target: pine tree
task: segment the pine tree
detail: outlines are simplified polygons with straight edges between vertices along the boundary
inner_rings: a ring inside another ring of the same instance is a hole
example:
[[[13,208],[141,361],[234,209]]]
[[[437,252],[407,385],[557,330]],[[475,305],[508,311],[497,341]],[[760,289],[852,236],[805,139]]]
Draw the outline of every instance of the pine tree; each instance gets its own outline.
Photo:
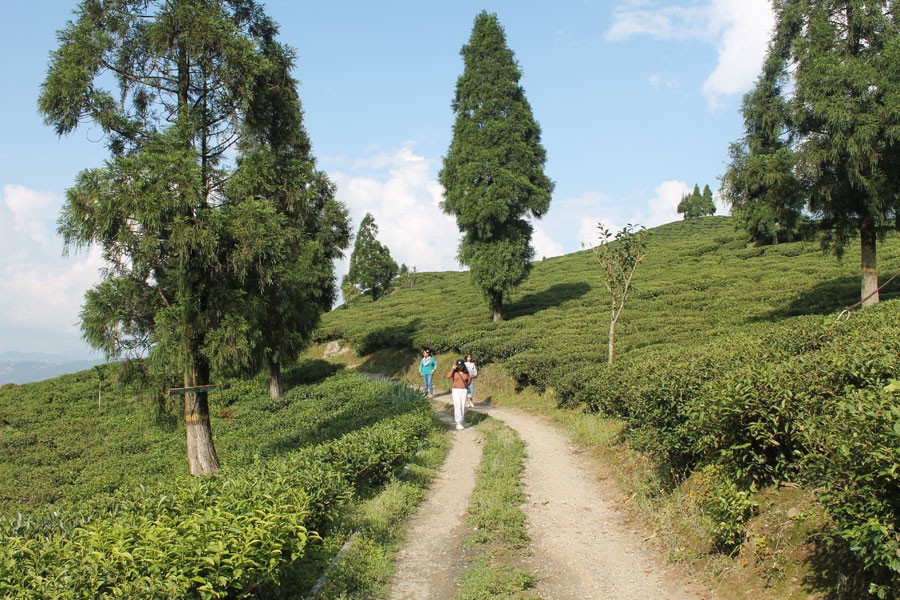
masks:
[[[457,81],[452,107],[455,118],[452,141],[439,176],[444,192],[443,211],[454,216],[463,235],[458,252],[458,260],[469,268],[472,281],[484,293],[495,321],[501,320],[504,297],[528,276],[534,254],[531,244],[532,227],[526,217],[541,218],[549,209],[554,183],[543,173],[547,155],[541,143],[541,132],[520,84],[521,73],[511,50],[507,47],[505,33],[496,16],[483,11],[476,17],[469,42],[461,49],[465,69]]]
[[[349,269],[342,285],[345,296],[345,300],[350,301],[359,294],[371,297],[373,301],[377,300],[389,290],[392,282],[398,273],[398,266],[391,256],[389,250],[376,239],[378,228],[373,216],[367,212],[361,223],[356,238],[350,260]]]
[[[732,214],[753,242],[777,244],[780,239],[788,241],[795,235],[802,220],[802,212],[805,200],[796,171],[797,157],[787,137],[787,107],[782,92],[785,76],[784,59],[780,52],[770,52],[755,88],[744,96],[742,108],[746,136],[729,147],[731,162],[722,179],[722,196],[732,207]]]
[[[341,257],[350,237],[347,209],[335,199],[335,187],[325,174],[317,170],[306,131],[296,81],[291,75],[294,65],[294,52],[268,36],[262,47],[268,68],[260,73],[253,90],[254,102],[245,120],[236,171],[229,180],[229,195],[237,199],[248,198],[267,199],[285,222],[280,234],[284,243],[284,253],[276,268],[256,273],[242,281],[249,296],[257,299],[255,315],[255,366],[262,366],[268,372],[270,399],[281,397],[281,367],[296,359],[307,346],[322,312],[330,310],[336,297],[334,259]]]
[[[900,196],[895,192],[900,186],[900,130],[897,117],[900,106],[900,27],[897,4],[887,0],[864,2],[849,0],[821,3],[796,0],[781,0],[776,3],[776,27],[769,50],[764,73],[750,97],[763,96],[763,103],[749,105],[750,110],[784,103],[784,110],[773,110],[770,115],[780,119],[771,125],[773,131],[779,126],[787,133],[785,149],[793,153],[781,152],[775,144],[761,150],[747,143],[745,164],[768,159],[785,163],[796,159],[796,179],[801,182],[807,210],[815,217],[824,233],[823,244],[840,255],[850,238],[859,235],[861,251],[861,295],[863,307],[879,302],[876,251],[878,236],[899,225]],[[766,121],[757,117],[747,119],[748,112],[745,104],[748,139],[755,135],[753,128]],[[761,168],[761,173],[783,173],[784,163],[773,168]],[[781,81],[791,84],[770,89]],[[782,187],[778,181],[767,189]]]
[[[53,53],[38,103],[46,122],[63,136],[86,122],[103,131],[111,156],[104,166],[82,171],[66,197],[58,228],[69,249],[97,245],[109,265],[101,282],[87,293],[81,316],[84,339],[110,357],[147,356],[147,364],[170,385],[179,377],[185,388],[184,407],[189,471],[194,474],[213,474],[220,468],[210,428],[208,391],[212,373],[252,368],[261,341],[257,328],[261,290],[250,283],[272,284],[284,272],[283,258],[292,254],[290,237],[284,234],[294,224],[272,194],[236,195],[226,185],[234,170],[230,152],[252,128],[248,116],[266,111],[255,103],[272,99],[257,91],[277,82],[284,70],[273,66],[272,41],[278,29],[253,0],[82,1],[73,20],[59,34],[60,45]]]
[[[699,204],[699,211],[701,216],[711,216],[715,214],[716,208],[712,192],[708,185],[705,184]]]
[[[683,195],[681,200],[677,208],[677,212],[682,215],[685,220],[708,216],[715,214],[715,205],[711,191],[708,185],[705,185],[702,194],[698,184],[695,185],[691,193]]]

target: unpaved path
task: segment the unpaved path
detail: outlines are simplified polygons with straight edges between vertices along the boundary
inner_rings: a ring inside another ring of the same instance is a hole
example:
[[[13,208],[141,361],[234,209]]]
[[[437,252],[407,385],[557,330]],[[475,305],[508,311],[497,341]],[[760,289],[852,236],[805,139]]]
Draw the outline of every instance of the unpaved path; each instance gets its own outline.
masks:
[[[676,577],[638,533],[628,527],[622,514],[612,507],[609,488],[597,480],[587,458],[579,454],[558,427],[539,417],[509,408],[480,406],[476,409],[502,421],[518,432],[528,446],[523,481],[527,500],[523,508],[531,541],[532,556],[527,559],[528,566],[539,579],[536,590],[540,597],[550,600],[587,599],[605,600],[660,599],[696,600],[709,597]],[[390,598],[400,599],[453,598],[454,580],[462,567],[460,543],[464,537],[463,525],[465,512],[481,455],[481,439],[476,429],[470,428],[455,433],[454,445],[427,499],[411,522],[407,546],[401,551]]]
[[[466,536],[465,518],[470,496],[475,486],[475,478],[481,458],[483,445],[480,432],[476,428],[468,427],[461,431],[453,431],[455,441],[440,472],[434,481],[428,496],[410,520],[406,546],[398,553],[397,574],[392,586],[391,598],[409,600],[452,598],[455,591],[456,577],[464,566],[461,559],[461,545]]]

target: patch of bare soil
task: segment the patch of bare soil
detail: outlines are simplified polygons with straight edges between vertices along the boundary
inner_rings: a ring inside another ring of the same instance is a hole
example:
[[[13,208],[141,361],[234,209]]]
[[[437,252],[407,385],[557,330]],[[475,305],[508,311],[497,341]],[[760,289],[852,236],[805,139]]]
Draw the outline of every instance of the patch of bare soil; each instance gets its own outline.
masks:
[[[536,592],[543,598],[555,600],[582,599],[663,599],[694,600],[712,597],[708,593],[684,581],[657,555],[641,533],[628,526],[625,515],[614,508],[610,498],[615,497],[611,485],[598,480],[588,458],[578,453],[558,427],[539,417],[509,408],[479,406],[477,410],[487,413],[516,430],[528,446],[523,480],[527,501],[522,508],[526,515],[532,553],[526,565],[538,578]],[[406,547],[401,551],[390,598],[451,598],[455,590],[455,577],[463,566],[461,543],[465,536],[464,518],[481,454],[481,439],[476,428],[455,432],[455,443],[437,480],[411,523]]]

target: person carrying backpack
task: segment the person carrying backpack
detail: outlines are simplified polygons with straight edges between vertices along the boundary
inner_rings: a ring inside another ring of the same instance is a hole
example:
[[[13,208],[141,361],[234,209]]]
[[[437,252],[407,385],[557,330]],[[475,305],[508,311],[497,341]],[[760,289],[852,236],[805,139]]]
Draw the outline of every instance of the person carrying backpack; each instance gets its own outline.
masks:
[[[471,354],[467,354],[465,357],[465,365],[468,371],[471,381],[467,389],[467,395],[466,408],[474,408],[475,392],[475,380],[478,374],[478,371]]]

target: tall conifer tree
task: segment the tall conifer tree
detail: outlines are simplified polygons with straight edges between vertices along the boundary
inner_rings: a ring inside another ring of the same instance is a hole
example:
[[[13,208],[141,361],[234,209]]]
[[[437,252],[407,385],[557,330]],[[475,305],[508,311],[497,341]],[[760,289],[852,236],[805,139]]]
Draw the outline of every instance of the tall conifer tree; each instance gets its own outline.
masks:
[[[214,474],[220,466],[212,440],[207,392],[213,372],[253,368],[258,348],[263,344],[257,319],[261,290],[251,282],[277,282],[292,251],[288,228],[295,225],[277,193],[232,194],[227,182],[234,173],[231,151],[242,137],[263,129],[247,117],[267,112],[259,103],[275,98],[258,90],[285,84],[273,43],[277,28],[254,0],[82,0],[73,19],[59,34],[60,45],[51,58],[38,103],[46,122],[63,136],[86,122],[102,130],[111,155],[103,166],[82,171],[67,195],[58,227],[68,247],[98,246],[109,265],[101,282],[87,293],[81,316],[85,340],[111,357],[146,355],[151,368],[165,377],[168,386],[178,380],[191,391],[183,396],[189,471],[194,474]]]
[[[303,123],[303,114],[296,81],[291,74],[294,64],[293,51],[274,40],[274,32],[264,38],[261,50],[266,59],[266,68],[261,70],[254,86],[254,101],[245,119],[237,167],[229,182],[228,195],[237,201],[264,200],[271,204],[284,224],[282,231],[283,253],[277,265],[254,271],[241,282],[249,297],[254,299],[254,367],[262,367],[268,372],[270,398],[277,399],[282,393],[281,376],[282,367],[295,359],[305,349],[322,313],[330,309],[336,297],[334,259],[341,257],[350,237],[347,209],[335,199],[335,187],[325,173],[317,170],[309,139]]]
[[[818,220],[824,233],[824,243],[840,254],[851,237],[859,236],[861,252],[861,295],[864,307],[879,302],[876,251],[878,236],[900,224],[900,106],[900,12],[896,2],[885,0],[866,2],[851,0],[812,2],[808,0],[776,0],[776,24],[763,76],[745,104],[744,112],[749,143],[761,124],[769,128],[768,145],[759,149],[748,143],[744,154],[736,157],[751,166],[756,159],[762,173],[778,173],[796,159],[798,180],[802,183],[807,210]],[[786,147],[796,154],[795,158],[781,151],[773,135],[780,127],[785,133]],[[782,118],[781,122],[767,122],[750,111],[775,107],[769,115]],[[760,157],[770,157],[776,168],[766,166]],[[775,188],[783,185],[776,179]]]
[[[754,88],[744,96],[742,106],[745,131],[744,137],[729,147],[731,162],[722,179],[722,195],[731,206],[733,215],[753,242],[777,244],[781,240],[790,240],[795,233],[801,220],[805,199],[797,172],[797,158],[788,136],[787,107],[782,91],[787,76],[781,51],[771,51]]]
[[[379,242],[377,238],[378,228],[371,213],[367,213],[361,222],[350,258],[349,270],[342,284],[345,299],[350,301],[353,295],[366,295],[371,297],[373,301],[378,300],[390,287],[393,280],[398,274],[398,265],[391,256],[388,248]]]
[[[445,189],[442,207],[445,212],[455,216],[463,237],[458,250],[458,260],[469,267],[472,281],[485,295],[495,321],[501,320],[504,297],[528,276],[534,254],[531,244],[532,227],[526,217],[541,218],[549,208],[554,184],[545,174],[546,152],[541,143],[541,132],[520,84],[521,72],[506,42],[505,33],[496,16],[483,11],[476,17],[469,42],[461,48],[465,71],[457,80],[452,107],[455,118],[452,141],[438,178]]]

